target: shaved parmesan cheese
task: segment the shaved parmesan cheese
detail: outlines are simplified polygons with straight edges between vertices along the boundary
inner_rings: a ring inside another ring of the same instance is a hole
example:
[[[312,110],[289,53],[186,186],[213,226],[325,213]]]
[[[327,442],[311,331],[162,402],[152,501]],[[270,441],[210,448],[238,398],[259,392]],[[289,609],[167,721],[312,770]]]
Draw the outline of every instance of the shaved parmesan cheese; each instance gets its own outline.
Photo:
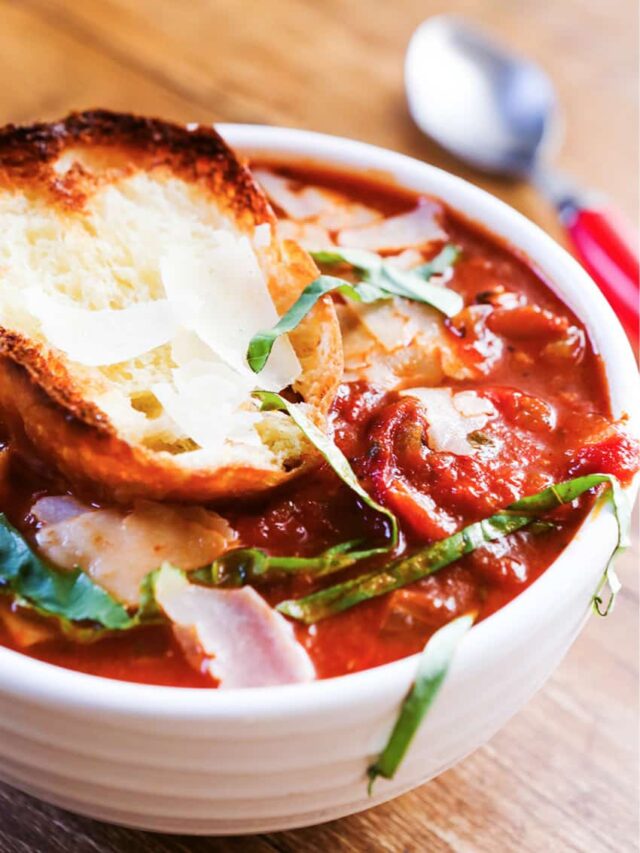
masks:
[[[255,386],[251,378],[238,373],[221,361],[195,361],[174,369],[172,375],[173,383],[157,383],[151,389],[167,413],[179,429],[202,448],[216,453],[221,451],[227,438],[231,436],[236,440],[257,444],[260,439],[253,428],[260,417],[257,411],[241,411],[240,406],[249,402],[251,392]]]
[[[386,300],[369,304],[350,302],[346,304],[345,309],[340,315],[346,349],[348,337],[357,336],[360,329],[354,328],[352,324],[343,322],[343,317],[346,312],[356,317],[359,323],[382,349],[389,353],[408,346],[414,342],[426,347],[442,337],[442,322],[438,312],[429,306],[400,298]],[[354,350],[350,344],[349,349]]]
[[[357,228],[380,220],[382,216],[377,210],[352,201],[338,192],[324,188],[312,186],[306,186],[299,189],[292,189],[292,182],[270,171],[258,169],[252,173],[260,182],[274,204],[293,220],[302,221],[312,220],[315,225],[330,231],[336,231],[346,227]]]
[[[30,513],[41,523],[49,525],[64,521],[90,511],[89,507],[81,503],[70,495],[64,495],[60,496],[49,496],[39,499],[31,508]]]
[[[172,358],[176,365],[180,367],[184,367],[195,361],[204,362],[220,362],[213,350],[206,344],[193,332],[181,328],[171,342],[171,352]]]
[[[327,206],[324,212],[314,220],[316,224],[332,232],[340,231],[345,228],[357,228],[377,222],[383,219],[382,214],[375,210],[360,204],[348,201],[342,197],[336,197],[332,204]]]
[[[213,235],[215,242],[198,246],[195,252],[192,247],[179,243],[170,247],[160,260],[160,272],[165,292],[181,326],[196,333],[207,346],[238,373],[252,374],[246,362],[246,348],[254,334],[277,323],[279,318],[252,248],[246,237],[238,237],[226,231],[216,231]],[[259,379],[261,389],[280,391],[300,376],[301,366],[287,337],[282,335],[274,346],[270,359]]]
[[[142,436],[148,428],[148,420],[144,413],[133,408],[129,397],[118,388],[113,387],[95,397],[95,403],[108,417],[112,423],[117,423],[119,430],[133,436]]]
[[[440,205],[428,199],[421,199],[418,205],[413,211],[388,218],[365,227],[342,229],[337,236],[337,243],[341,246],[378,252],[383,251],[400,251],[407,248],[422,248],[432,243],[447,240],[447,235],[438,222],[442,212]]]
[[[134,358],[169,341],[177,329],[176,320],[167,299],[137,303],[119,310],[106,309],[92,310],[77,307],[67,300],[63,301],[35,288],[29,288],[25,293],[25,304],[29,312],[39,320],[43,333],[51,344],[62,351],[73,361],[88,366],[107,366]]]
[[[240,434],[240,441],[235,438],[227,440],[221,450],[214,452],[200,448],[181,452],[180,457],[181,466],[186,470],[195,470],[201,468],[210,468],[211,466],[250,467],[267,471],[273,470],[276,463],[279,459],[279,454],[277,449],[265,447],[264,444],[252,444],[251,440],[255,441],[256,430],[251,423],[252,436]]]
[[[371,304],[353,303],[353,309],[357,314],[360,321],[371,335],[376,338],[387,352],[392,352],[400,347],[408,346],[415,337],[419,330],[418,326],[407,313],[403,311],[402,301],[398,298],[387,300]]]
[[[320,189],[308,186],[296,191],[291,188],[291,182],[287,179],[270,171],[262,169],[253,169],[253,175],[259,182],[273,203],[289,217],[298,220],[312,219],[322,213],[326,205],[326,199],[324,194]]]
[[[481,397],[474,391],[465,391],[454,394],[450,388],[413,388],[401,392],[401,395],[415,397],[425,407],[429,424],[427,432],[429,446],[433,451],[453,453],[459,455],[472,455],[476,449],[468,440],[469,434],[485,427],[489,420],[497,415],[497,411],[489,400]]]
[[[438,312],[426,305],[401,299],[394,299],[365,306],[359,303],[350,302],[339,306],[338,311],[342,333],[346,368],[345,381],[364,380],[378,388],[390,390],[409,380],[438,385],[443,379],[443,360],[449,346],[443,327],[442,320]]]
[[[422,253],[416,249],[412,248],[403,250],[400,254],[388,257],[386,259],[389,264],[403,270],[409,270],[424,263],[424,258]],[[432,283],[434,283],[436,279],[432,278]]]
[[[333,396],[341,363],[339,336],[330,305],[320,306],[294,335],[304,361],[305,373],[286,335],[279,338],[264,370],[256,376],[244,358],[254,333],[274,326],[280,318],[270,294],[277,293],[277,307],[293,302],[315,272],[309,257],[277,242],[275,219],[256,201],[264,196],[243,184],[255,205],[251,211],[225,203],[225,192],[234,192],[232,179],[217,199],[197,181],[173,175],[171,169],[125,169],[128,155],[77,146],[62,153],[55,167],[62,177],[76,164],[95,176],[79,216],[64,216],[45,194],[0,193],[0,215],[3,237],[0,241],[0,325],[32,341],[46,355],[49,346],[55,359],[44,367],[43,378],[60,363],[66,372],[65,383],[77,400],[97,406],[96,418],[134,451],[130,473],[100,468],[87,433],[84,462],[78,465],[52,441],[51,454],[76,478],[104,480],[110,490],[117,479],[129,493],[161,495],[165,489],[189,501],[188,481],[200,482],[204,491],[224,491],[226,479],[201,475],[216,466],[268,470],[271,482],[283,477],[309,454],[309,447],[300,441],[284,441],[285,428],[270,415],[258,413],[250,394],[256,387],[279,392],[295,382],[300,394],[317,408],[318,421],[324,418],[323,402]],[[255,426],[268,420],[273,428],[260,434]],[[261,487],[258,473],[249,489]],[[178,469],[183,465],[190,470],[183,479]]]
[[[206,464],[230,464],[244,455],[256,467],[271,467],[275,456],[262,440],[257,427],[263,423],[265,416],[259,413],[250,395],[262,380],[248,371],[239,373],[219,358],[195,333],[181,329],[171,344],[172,357],[177,366],[171,373],[172,382],[152,384],[151,389],[179,434],[192,439],[201,449],[181,454],[185,465],[196,466],[205,462],[202,451],[206,451]],[[233,453],[242,446],[242,454]]]
[[[467,419],[477,417],[486,416],[487,419],[495,416],[497,412],[493,404],[487,398],[481,397],[474,391],[469,390],[458,393],[454,395],[453,400],[455,406],[462,416]],[[476,426],[475,429],[481,429],[484,424]]]
[[[334,244],[327,229],[310,222],[299,222],[289,219],[283,219],[278,222],[278,235],[281,240],[292,240],[298,243],[306,249],[310,251],[314,251],[331,248]]]
[[[257,687],[311,681],[316,676],[310,657],[296,639],[293,628],[284,618],[270,607],[252,587],[228,590],[207,588],[190,584],[183,574],[168,566],[163,566],[155,581],[155,595],[157,601],[176,628],[176,636],[191,653],[195,647],[206,656],[206,667],[222,688]]]
[[[129,605],[138,604],[141,582],[148,573],[158,568],[167,559],[188,570],[208,564],[236,541],[237,537],[224,518],[214,512],[197,507],[180,507],[141,501],[131,512],[113,509],[76,511],[78,507],[70,505],[65,495],[37,500],[30,512],[45,525],[36,534],[37,545],[51,562],[65,569],[81,568],[119,600]]]

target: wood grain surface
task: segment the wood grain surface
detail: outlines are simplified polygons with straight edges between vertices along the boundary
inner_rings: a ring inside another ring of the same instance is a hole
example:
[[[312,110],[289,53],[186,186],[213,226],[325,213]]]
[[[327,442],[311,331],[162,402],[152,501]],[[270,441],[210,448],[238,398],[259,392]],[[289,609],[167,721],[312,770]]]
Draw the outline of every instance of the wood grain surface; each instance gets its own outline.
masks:
[[[579,180],[608,193],[628,217],[637,217],[637,5],[635,0],[351,0],[137,0],[0,0],[0,122],[56,118],[72,108],[107,106],[180,120],[257,122],[309,128],[370,141],[438,164],[492,190],[559,237],[551,209],[531,188],[470,173],[419,135],[407,116],[402,87],[402,58],[410,33],[424,17],[444,11],[460,13],[487,26],[518,50],[543,63],[556,82],[566,119],[566,137],[557,162]],[[612,618],[591,621],[545,689],[485,747],[433,782],[378,809],[315,828],[241,839],[200,839],[154,835],[111,827],[46,806],[12,789],[0,786],[0,853],[163,851],[433,851],[576,851],[621,853],[638,850],[637,732],[638,626],[637,546],[619,565],[625,588]]]

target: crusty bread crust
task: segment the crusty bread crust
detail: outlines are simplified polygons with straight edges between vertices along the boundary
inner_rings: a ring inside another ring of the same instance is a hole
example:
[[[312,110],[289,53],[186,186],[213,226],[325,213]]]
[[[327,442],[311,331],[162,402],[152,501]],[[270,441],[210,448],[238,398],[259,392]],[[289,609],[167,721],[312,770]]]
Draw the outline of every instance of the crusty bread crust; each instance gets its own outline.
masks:
[[[158,457],[144,448],[131,445],[117,437],[107,423],[98,427],[74,415],[67,414],[29,375],[21,365],[6,359],[0,366],[0,407],[5,425],[16,442],[17,449],[26,456],[35,451],[39,459],[52,462],[75,487],[80,497],[90,500],[106,500],[127,503],[141,496],[155,499],[199,503],[256,494],[279,484],[305,466],[288,473],[276,470],[259,470],[238,466],[219,468],[214,471],[203,469],[190,470]],[[101,414],[96,408],[97,418]]]
[[[40,458],[56,466],[71,483],[86,494],[126,502],[136,498],[201,502],[255,494],[278,484],[315,461],[312,453],[293,471],[234,466],[212,469],[195,469],[180,465],[178,458],[121,440],[106,414],[80,392],[63,357],[9,329],[0,328],[0,416],[16,439],[32,448]],[[138,170],[163,172],[197,186],[222,213],[232,218],[239,231],[252,234],[257,224],[275,222],[274,212],[250,173],[213,129],[205,127],[186,128],[161,121],[102,111],[73,114],[60,122],[19,127],[10,125],[0,131],[0,190],[35,194],[68,213],[80,213],[97,186]],[[304,370],[295,388],[321,421],[327,413],[342,373],[342,352],[339,327],[332,301],[325,297],[290,338]],[[309,256],[294,243],[279,244],[275,242],[257,253],[278,313],[285,312],[318,271]],[[66,152],[80,151],[82,156],[62,173],[53,164]],[[91,170],[81,165],[84,159],[91,161]]]
[[[0,131],[0,188],[25,189],[47,193],[51,204],[80,211],[95,185],[95,178],[80,167],[74,168],[59,176],[52,166],[66,149],[86,149],[98,164],[101,156],[117,172],[162,168],[209,193],[218,207],[231,213],[239,229],[247,230],[257,223],[271,221],[274,213],[249,172],[217,133],[210,127],[187,128],[159,120],[101,110],[70,114],[62,121],[24,126],[8,125]],[[110,167],[97,179],[108,182]]]

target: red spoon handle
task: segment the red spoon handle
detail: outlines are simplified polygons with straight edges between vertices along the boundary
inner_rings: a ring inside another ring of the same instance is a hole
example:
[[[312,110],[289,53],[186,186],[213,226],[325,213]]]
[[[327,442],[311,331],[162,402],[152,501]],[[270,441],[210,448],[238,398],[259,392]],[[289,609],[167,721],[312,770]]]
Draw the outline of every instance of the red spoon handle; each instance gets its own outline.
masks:
[[[576,206],[562,211],[562,217],[580,260],[607,298],[633,342],[637,343],[639,332],[640,302],[640,276],[637,241],[633,232],[620,216],[608,210]]]

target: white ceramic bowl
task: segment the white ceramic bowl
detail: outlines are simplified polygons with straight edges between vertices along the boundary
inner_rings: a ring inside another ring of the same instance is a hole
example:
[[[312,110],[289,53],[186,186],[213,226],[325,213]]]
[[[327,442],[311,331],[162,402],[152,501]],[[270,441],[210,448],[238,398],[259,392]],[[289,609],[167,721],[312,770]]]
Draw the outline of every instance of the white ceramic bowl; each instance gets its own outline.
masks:
[[[394,781],[378,780],[373,798],[366,794],[365,769],[384,744],[418,663],[413,657],[357,674],[304,685],[226,691],[178,689],[121,683],[61,669],[0,648],[0,776],[8,782],[51,803],[104,820],[159,831],[206,834],[234,834],[276,830],[314,824],[356,812],[393,797],[441,773],[490,738],[542,685],[568,650],[588,614],[590,599],[616,541],[616,525],[607,509],[590,518],[564,553],[534,584],[504,608],[471,630],[462,642],[446,682]],[[416,160],[363,144],[314,133],[266,127],[229,125],[218,128],[233,146],[243,151],[387,174],[400,185],[434,194],[525,252],[551,282],[555,290],[586,324],[605,362],[615,412],[627,411],[637,425],[640,404],[634,359],[621,329],[606,301],[576,261],[533,224],[503,203],[470,184]]]

